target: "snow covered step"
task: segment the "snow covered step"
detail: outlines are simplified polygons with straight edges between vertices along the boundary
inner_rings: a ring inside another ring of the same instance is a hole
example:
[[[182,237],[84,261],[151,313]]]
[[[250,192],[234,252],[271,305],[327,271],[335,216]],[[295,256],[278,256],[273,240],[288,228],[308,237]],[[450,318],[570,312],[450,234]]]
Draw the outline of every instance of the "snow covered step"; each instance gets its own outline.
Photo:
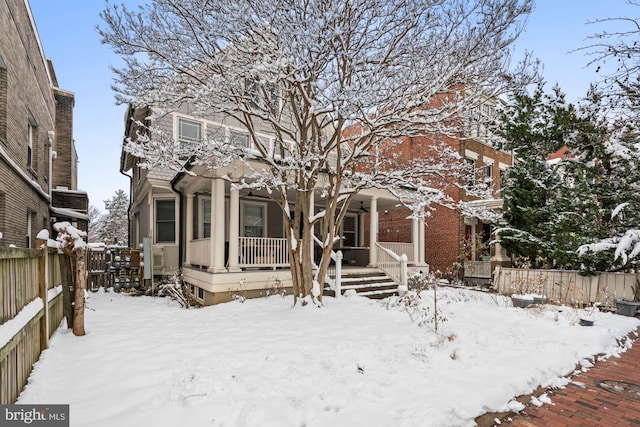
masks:
[[[346,291],[353,290],[359,295],[377,299],[384,298],[397,294],[397,284],[379,269],[368,269],[364,271],[350,272],[349,271],[343,272],[341,283],[341,288],[343,295]],[[324,295],[334,296],[335,292],[326,283],[324,291]]]

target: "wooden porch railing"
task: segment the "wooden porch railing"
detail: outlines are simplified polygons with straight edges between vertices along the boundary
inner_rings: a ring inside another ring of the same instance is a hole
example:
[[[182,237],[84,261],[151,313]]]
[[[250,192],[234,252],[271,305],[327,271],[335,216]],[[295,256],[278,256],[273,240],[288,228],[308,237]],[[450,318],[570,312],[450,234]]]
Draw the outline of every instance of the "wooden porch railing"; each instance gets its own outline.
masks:
[[[402,255],[402,254],[406,255],[408,262],[416,262],[416,258],[414,252],[414,247],[413,243],[399,242],[377,242],[380,246],[387,249],[391,251],[397,255]]]
[[[375,243],[378,249],[377,254],[377,266],[386,272],[386,274],[399,285],[406,287],[408,283],[407,264],[407,257],[405,254],[399,255],[383,246],[381,243]]]
[[[204,266],[209,266],[211,257],[210,258],[211,250],[211,243],[210,238],[201,239],[193,240],[189,242],[190,248],[190,260],[191,264],[195,265]]]
[[[289,266],[289,258],[287,240],[286,238],[241,237],[239,239],[239,267],[284,267]]]
[[[479,278],[490,279],[492,275],[491,262],[485,261],[464,261],[464,277]]]

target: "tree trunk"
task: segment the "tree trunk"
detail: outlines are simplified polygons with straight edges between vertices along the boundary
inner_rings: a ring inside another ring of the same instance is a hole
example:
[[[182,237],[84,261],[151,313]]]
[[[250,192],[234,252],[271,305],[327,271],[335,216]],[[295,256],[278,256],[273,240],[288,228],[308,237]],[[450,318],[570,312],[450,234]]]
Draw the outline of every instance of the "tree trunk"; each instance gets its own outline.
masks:
[[[71,267],[71,256],[65,253],[59,256],[59,261],[61,273],[63,300],[63,310],[67,325],[67,328],[72,328],[74,319],[73,312],[73,306],[71,296],[71,283],[73,283],[73,275]]]
[[[85,255],[83,250],[75,250],[73,253],[76,260],[76,271],[74,315],[73,330],[74,335],[79,336],[85,335],[84,322],[84,313],[86,281],[86,268]]]

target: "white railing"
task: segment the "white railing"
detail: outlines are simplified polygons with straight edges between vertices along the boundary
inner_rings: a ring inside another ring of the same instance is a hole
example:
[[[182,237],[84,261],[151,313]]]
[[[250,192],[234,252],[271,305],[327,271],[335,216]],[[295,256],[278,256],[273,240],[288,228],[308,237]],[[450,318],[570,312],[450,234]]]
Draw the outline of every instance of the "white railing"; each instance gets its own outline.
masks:
[[[289,258],[288,247],[286,238],[241,237],[239,239],[239,256],[240,260],[239,267],[284,267],[289,266]]]
[[[485,261],[464,261],[464,277],[483,278],[491,278],[492,275],[491,262]]]
[[[399,242],[377,242],[380,246],[391,251],[396,254],[404,254],[407,256],[407,260],[411,262],[415,262],[417,261],[414,255],[414,247],[413,243]]]
[[[190,259],[189,262],[193,265],[204,266],[208,267],[210,263],[211,257],[211,245],[210,238],[203,239],[193,240],[190,243],[190,248],[189,255]]]
[[[407,254],[398,255],[391,250],[386,248],[379,243],[375,243],[378,249],[377,254],[377,267],[385,271],[386,274],[400,286],[404,286],[406,288],[408,283],[407,281],[408,277],[407,272]]]

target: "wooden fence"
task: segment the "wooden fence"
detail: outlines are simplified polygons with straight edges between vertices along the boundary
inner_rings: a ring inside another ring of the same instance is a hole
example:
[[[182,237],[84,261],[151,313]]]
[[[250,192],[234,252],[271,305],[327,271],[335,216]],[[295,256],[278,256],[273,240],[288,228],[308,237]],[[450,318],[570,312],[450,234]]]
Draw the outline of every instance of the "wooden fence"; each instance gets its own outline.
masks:
[[[601,303],[608,306],[613,306],[616,299],[622,299],[633,300],[633,288],[640,279],[640,274],[608,273],[599,273],[594,276],[581,276],[578,271],[559,270],[517,269],[496,267],[494,274],[493,286],[499,293],[507,295],[516,294],[538,294],[546,296],[550,301],[566,304],[588,305],[594,303]]]
[[[60,263],[60,258],[65,256],[50,248],[44,249],[24,249],[0,247],[0,404],[13,404],[27,381],[33,366],[43,350],[47,348],[49,338],[58,327],[63,317],[62,278]]]

